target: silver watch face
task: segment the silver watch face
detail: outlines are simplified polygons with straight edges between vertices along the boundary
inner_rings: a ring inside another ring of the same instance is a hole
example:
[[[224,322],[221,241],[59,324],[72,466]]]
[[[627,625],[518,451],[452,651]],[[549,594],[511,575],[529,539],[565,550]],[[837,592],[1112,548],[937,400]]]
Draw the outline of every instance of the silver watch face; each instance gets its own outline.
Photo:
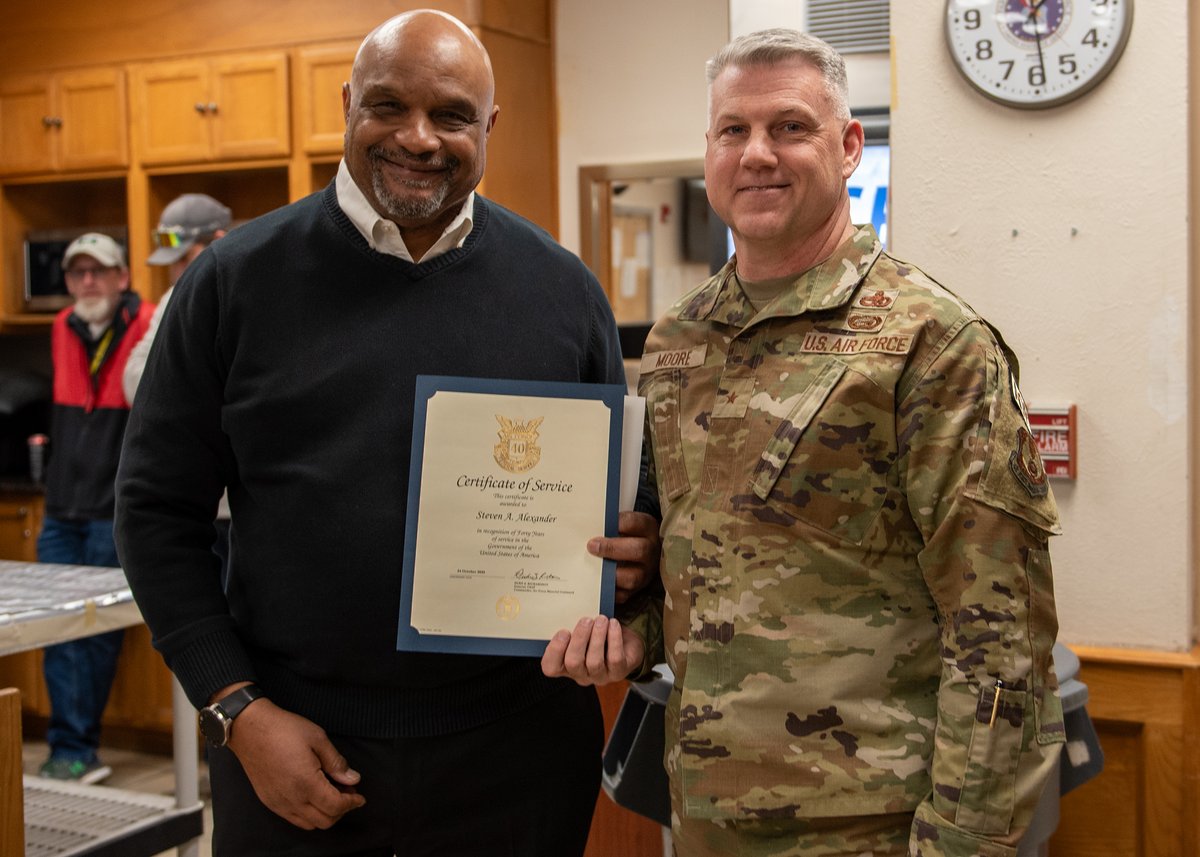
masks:
[[[199,711],[199,728],[206,741],[213,746],[222,747],[227,743],[229,730],[232,721],[217,705],[209,705]]]

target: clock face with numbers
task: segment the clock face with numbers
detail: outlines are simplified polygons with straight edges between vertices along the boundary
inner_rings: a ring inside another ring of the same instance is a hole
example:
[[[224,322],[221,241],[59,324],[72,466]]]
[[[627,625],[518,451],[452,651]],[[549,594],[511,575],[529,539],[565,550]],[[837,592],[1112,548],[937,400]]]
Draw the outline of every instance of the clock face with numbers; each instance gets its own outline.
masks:
[[[1129,37],[1133,13],[1133,0],[946,0],[946,38],[954,62],[967,81],[987,97],[1012,107],[1041,108],[1058,105],[1081,95],[1096,86],[1115,66]]]

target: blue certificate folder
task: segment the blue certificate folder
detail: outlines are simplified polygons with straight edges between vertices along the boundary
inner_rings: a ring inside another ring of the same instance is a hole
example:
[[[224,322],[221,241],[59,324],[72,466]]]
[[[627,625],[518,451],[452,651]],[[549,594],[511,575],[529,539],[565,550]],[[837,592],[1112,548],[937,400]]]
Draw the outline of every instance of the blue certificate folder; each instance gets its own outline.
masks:
[[[397,645],[399,651],[411,651],[541,657],[549,640],[420,633],[411,625],[418,524],[429,400],[440,391],[557,399],[598,400],[606,406],[609,421],[608,450],[577,450],[581,460],[607,455],[607,488],[604,506],[603,536],[617,536],[623,406],[626,390],[624,386],[531,381],[520,381],[421,375],[416,378],[414,418]],[[599,599],[593,612],[609,616],[613,614],[616,562],[606,559],[602,565]],[[571,629],[581,616],[565,616],[560,627]],[[578,547],[586,551],[585,539]]]

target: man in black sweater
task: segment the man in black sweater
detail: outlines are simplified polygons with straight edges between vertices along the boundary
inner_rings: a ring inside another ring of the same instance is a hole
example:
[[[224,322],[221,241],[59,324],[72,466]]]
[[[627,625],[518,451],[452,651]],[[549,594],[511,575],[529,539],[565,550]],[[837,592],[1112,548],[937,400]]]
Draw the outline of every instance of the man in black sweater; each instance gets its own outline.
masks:
[[[365,39],[342,97],[347,121],[345,157],[335,181],[323,191],[240,227],[202,253],[178,283],[138,392],[118,475],[117,534],[121,560],[157,646],[197,707],[219,705],[207,712],[216,855],[581,855],[598,789],[602,725],[594,691],[543,676],[537,659],[396,652],[415,377],[424,374],[624,384],[614,319],[599,285],[582,264],[529,222],[473,193],[484,169],[486,139],[497,117],[490,64],[481,43],[456,18],[423,10],[389,19]],[[622,513],[620,539],[600,539],[594,551],[623,561],[617,585],[633,589],[657,570],[657,524],[649,515]],[[227,486],[233,515],[230,579],[223,590],[210,536],[216,504]]]

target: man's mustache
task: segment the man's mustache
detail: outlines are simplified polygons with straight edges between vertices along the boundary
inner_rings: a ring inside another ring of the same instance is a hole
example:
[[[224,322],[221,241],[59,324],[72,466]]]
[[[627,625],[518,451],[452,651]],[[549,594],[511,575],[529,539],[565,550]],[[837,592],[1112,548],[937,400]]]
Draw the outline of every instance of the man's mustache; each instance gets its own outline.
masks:
[[[440,159],[435,159],[431,156],[425,157],[417,156],[403,150],[393,150],[378,146],[368,148],[368,156],[374,161],[385,160],[402,165],[424,170],[443,170],[452,171],[460,165],[460,160],[452,156],[445,156]]]

